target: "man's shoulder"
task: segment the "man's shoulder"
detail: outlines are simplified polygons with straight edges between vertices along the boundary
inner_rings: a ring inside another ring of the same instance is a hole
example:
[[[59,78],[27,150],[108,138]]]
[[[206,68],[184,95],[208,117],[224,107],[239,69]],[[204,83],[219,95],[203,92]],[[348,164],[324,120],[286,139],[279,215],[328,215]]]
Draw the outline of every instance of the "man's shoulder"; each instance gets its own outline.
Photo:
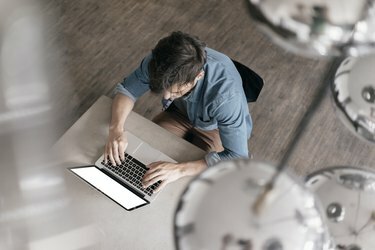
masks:
[[[206,49],[207,57],[207,62],[210,63],[224,63],[232,60],[227,56],[227,55],[223,53],[207,47]]]
[[[234,80],[238,80],[237,78],[239,75],[237,70],[231,58],[223,53],[222,53],[210,48],[206,48],[207,56],[206,66],[206,70],[211,73],[216,73],[213,75],[220,75],[220,79],[223,76],[230,78],[234,78]]]
[[[206,78],[205,77],[206,83],[206,97],[214,106],[221,105],[228,102],[241,102],[243,89],[242,86],[242,80],[236,68],[231,59],[226,55],[222,53],[210,48],[206,48],[207,53]]]
[[[240,76],[232,60],[226,55],[220,52],[214,50],[210,48],[206,48],[207,54],[207,60],[205,68],[206,78],[208,85],[210,85],[217,90],[220,89],[226,91],[231,88],[236,88],[235,85],[242,86],[242,81]]]

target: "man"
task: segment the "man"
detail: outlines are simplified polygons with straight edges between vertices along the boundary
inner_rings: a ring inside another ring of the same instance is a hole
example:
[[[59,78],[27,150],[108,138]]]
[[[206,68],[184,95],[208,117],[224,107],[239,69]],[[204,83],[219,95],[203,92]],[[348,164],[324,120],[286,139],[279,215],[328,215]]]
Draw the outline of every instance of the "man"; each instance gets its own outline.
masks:
[[[149,89],[153,92],[163,93],[163,112],[154,119],[157,124],[200,147],[208,152],[204,159],[196,161],[175,163],[165,162],[159,162],[151,163],[143,179],[143,184],[145,188],[160,180],[163,181],[156,191],[157,192],[167,184],[184,176],[195,175],[222,160],[227,160],[239,158],[248,158],[248,147],[247,142],[251,134],[252,124],[240,76],[230,58],[223,54],[206,47],[204,43],[197,38],[181,32],[175,32],[160,40],[150,55],[146,56],[139,67],[117,86],[116,93],[112,106],[112,116],[109,131],[109,136],[105,147],[104,160],[108,159],[114,164],[120,164],[124,157],[124,152],[127,146],[127,139],[124,133],[124,124],[137,99]]]

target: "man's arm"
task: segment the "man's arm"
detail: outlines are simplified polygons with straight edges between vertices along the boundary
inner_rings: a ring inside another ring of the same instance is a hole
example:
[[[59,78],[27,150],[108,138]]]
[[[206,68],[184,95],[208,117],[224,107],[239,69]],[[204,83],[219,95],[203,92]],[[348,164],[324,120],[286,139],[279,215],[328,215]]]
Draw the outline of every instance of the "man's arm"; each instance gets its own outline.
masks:
[[[121,160],[124,160],[124,153],[127,146],[127,139],[124,132],[124,126],[126,119],[130,113],[134,106],[134,101],[129,97],[125,95],[117,93],[115,97],[112,104],[112,113],[111,120],[109,128],[109,135],[105,146],[104,159],[106,163],[108,158],[114,165],[121,164]]]
[[[230,98],[228,98],[220,104],[214,112],[213,116],[217,118],[219,133],[224,151],[220,152],[211,152],[207,154],[205,158],[208,165],[212,166],[221,161],[226,160],[230,160],[249,157],[248,146],[248,140],[250,136],[252,128],[252,122],[247,103],[234,95]]]
[[[147,91],[149,90],[148,64],[151,59],[151,54],[143,59],[139,67],[134,71],[121,83],[116,86],[116,95],[112,104],[112,114],[109,131],[109,135],[105,146],[104,155],[104,161],[107,162],[108,158],[114,165],[121,164],[121,161],[124,157],[124,152],[127,146],[127,139],[123,130],[126,119],[130,113],[134,106],[135,101]]]

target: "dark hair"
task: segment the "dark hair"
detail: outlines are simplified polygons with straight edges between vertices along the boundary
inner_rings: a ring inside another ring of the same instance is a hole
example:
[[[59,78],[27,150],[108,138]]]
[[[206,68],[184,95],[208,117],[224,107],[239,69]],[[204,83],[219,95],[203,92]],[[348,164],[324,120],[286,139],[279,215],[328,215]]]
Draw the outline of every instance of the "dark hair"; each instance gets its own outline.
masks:
[[[182,85],[194,81],[195,77],[197,76],[204,66],[206,54],[205,49],[206,45],[196,37],[190,35],[179,31],[172,33],[168,36],[160,40],[152,51],[152,58],[150,61],[149,65],[150,87],[151,91],[159,93],[175,84]]]

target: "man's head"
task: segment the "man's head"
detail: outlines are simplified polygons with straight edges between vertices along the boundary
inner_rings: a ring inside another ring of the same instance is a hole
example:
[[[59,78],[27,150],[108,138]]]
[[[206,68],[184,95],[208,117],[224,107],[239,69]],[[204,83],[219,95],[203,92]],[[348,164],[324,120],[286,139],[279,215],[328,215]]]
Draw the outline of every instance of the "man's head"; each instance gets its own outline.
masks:
[[[202,77],[206,54],[205,51],[205,43],[201,41],[196,37],[178,31],[160,40],[156,46],[152,51],[152,58],[149,65],[150,85],[151,91],[159,93],[164,91],[168,91],[172,93],[183,93],[190,89],[195,85],[197,78]]]

